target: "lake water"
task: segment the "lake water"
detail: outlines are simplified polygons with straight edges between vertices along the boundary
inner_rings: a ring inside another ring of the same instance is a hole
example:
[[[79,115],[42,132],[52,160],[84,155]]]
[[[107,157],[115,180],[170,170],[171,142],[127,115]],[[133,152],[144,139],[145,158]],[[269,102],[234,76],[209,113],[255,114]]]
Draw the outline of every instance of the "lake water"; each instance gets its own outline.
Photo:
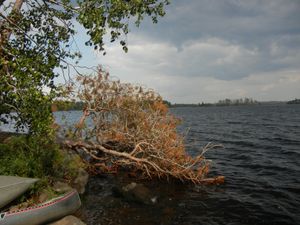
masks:
[[[238,224],[245,225],[264,224],[269,225],[300,224],[300,105],[260,105],[256,106],[220,107],[174,108],[170,110],[184,121],[179,130],[189,129],[186,139],[187,149],[189,153],[193,155],[207,142],[220,143],[224,145],[224,149],[218,149],[207,153],[206,157],[213,160],[212,175],[223,175],[227,178],[225,184],[217,186],[203,186],[187,185],[162,182],[144,182],[158,197],[158,203],[152,206],[128,202],[113,195],[112,188],[116,185],[125,184],[132,181],[126,178],[114,176],[104,177],[95,177],[90,181],[84,203],[82,214],[88,224],[173,224]]]
[[[224,149],[216,149],[207,153],[206,157],[213,160],[211,175],[222,175],[226,177],[225,184],[214,186],[200,186],[152,181],[143,181],[144,185],[149,188],[158,198],[158,202],[154,205],[143,205],[125,200],[114,195],[112,189],[117,186],[127,184],[133,181],[125,176],[97,176],[91,178],[87,188],[87,192],[83,199],[83,206],[80,214],[87,224],[120,224],[124,225],[159,224],[171,225],[176,224],[212,224],[249,225],[262,224],[269,225],[276,224],[281,225],[288,224],[293,225],[300,224],[300,105],[256,105],[258,106],[171,108],[171,112],[184,120],[179,130],[183,132],[189,130],[186,136],[186,145],[188,153],[193,155],[200,151],[200,147],[210,142],[224,145]],[[69,112],[64,114],[69,122],[73,123],[79,119],[81,112]],[[56,116],[60,124],[62,112],[57,112]]]

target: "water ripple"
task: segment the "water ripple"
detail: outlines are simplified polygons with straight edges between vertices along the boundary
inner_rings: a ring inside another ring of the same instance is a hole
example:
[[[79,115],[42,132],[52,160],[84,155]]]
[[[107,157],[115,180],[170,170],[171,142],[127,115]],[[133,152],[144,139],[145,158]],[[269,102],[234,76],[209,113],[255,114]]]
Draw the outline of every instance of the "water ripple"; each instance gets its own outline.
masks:
[[[211,150],[207,154],[207,158],[213,159],[211,175],[226,175],[226,181],[224,185],[216,186],[193,186],[176,184],[152,183],[145,183],[154,192],[159,194],[160,200],[157,206],[144,206],[126,203],[119,199],[113,199],[108,191],[104,200],[98,197],[97,203],[92,202],[90,206],[87,202],[86,208],[90,207],[90,211],[86,211],[88,224],[107,224],[103,218],[110,219],[111,224],[209,224],[253,225],[257,224],[266,225],[291,225],[300,224],[300,115],[300,105],[284,105],[266,106],[262,106],[181,108],[172,109],[172,112],[183,119],[183,123],[179,130],[183,132],[189,128],[186,138],[188,152],[193,155],[199,154],[202,146],[209,142],[224,144],[224,149]],[[107,191],[115,181],[111,180],[104,184],[101,178],[94,178],[89,188],[97,187],[100,183]],[[94,192],[89,192],[92,197]]]

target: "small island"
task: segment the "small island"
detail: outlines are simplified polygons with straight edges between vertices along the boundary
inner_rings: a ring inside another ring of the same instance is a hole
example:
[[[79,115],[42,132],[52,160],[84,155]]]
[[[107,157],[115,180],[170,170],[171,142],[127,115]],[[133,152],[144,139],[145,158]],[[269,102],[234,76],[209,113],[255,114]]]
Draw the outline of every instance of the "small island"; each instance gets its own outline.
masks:
[[[295,98],[295,99],[287,102],[287,104],[300,104],[300,99]]]

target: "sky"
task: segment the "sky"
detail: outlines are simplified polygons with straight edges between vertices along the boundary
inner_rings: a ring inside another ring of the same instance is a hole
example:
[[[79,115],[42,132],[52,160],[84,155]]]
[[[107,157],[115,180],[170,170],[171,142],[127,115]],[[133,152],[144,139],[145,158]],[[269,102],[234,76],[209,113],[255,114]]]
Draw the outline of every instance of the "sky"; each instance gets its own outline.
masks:
[[[137,28],[132,25],[127,37],[129,52],[125,54],[118,43],[106,46],[107,55],[105,56],[83,45],[87,38],[84,29],[77,24],[78,33],[75,38],[78,46],[83,55],[80,65],[95,66],[100,64],[114,76],[119,78],[123,82],[129,82],[153,89],[160,93],[163,98],[174,103],[189,103],[216,102],[221,99],[228,98],[232,99],[249,97],[259,101],[283,101],[300,98],[300,0],[173,0],[166,10],[166,15],[155,25],[148,18]]]

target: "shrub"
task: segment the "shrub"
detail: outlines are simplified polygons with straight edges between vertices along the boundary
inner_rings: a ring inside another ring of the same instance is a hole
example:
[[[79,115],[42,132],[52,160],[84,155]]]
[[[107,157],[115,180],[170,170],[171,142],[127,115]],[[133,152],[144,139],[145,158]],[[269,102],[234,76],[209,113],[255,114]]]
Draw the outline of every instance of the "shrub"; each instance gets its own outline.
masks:
[[[33,136],[21,136],[10,138],[6,143],[0,146],[0,174],[9,175],[13,175],[29,177],[36,177],[41,178],[49,176],[53,176],[57,175],[59,166],[62,161],[62,157],[60,153],[57,145],[51,140],[45,137]]]
[[[84,166],[80,159],[75,156],[72,157],[60,149],[58,145],[54,142],[52,138],[46,137],[34,136],[18,136],[9,138],[4,144],[0,144],[0,175],[6,175],[28,177],[37,178],[41,178],[40,186],[47,186],[54,180],[63,179],[67,181],[73,179],[76,175],[78,167],[82,167]]]

